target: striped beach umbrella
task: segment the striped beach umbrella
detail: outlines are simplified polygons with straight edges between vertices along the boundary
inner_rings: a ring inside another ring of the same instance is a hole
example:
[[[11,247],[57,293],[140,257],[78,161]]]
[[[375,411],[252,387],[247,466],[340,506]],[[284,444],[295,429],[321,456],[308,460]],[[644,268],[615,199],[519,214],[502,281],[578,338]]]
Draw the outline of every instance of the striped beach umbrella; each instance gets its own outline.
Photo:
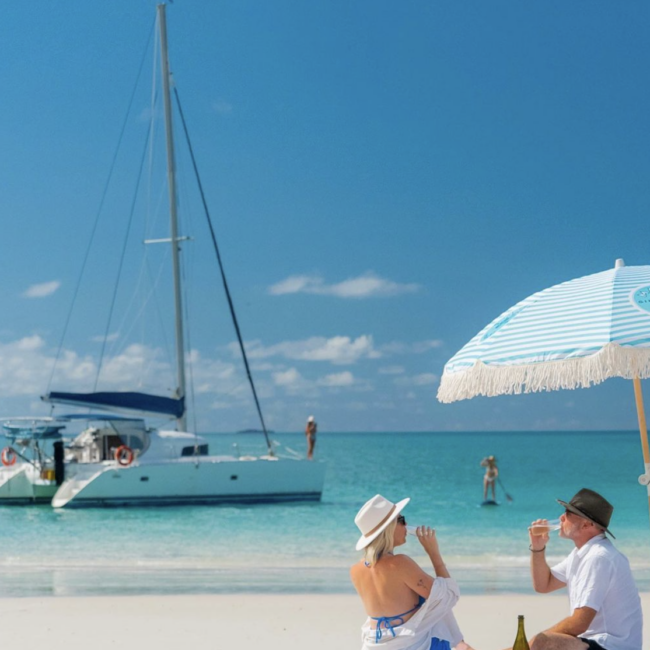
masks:
[[[650,456],[640,380],[650,377],[650,266],[625,266],[623,260],[617,260],[613,269],[565,282],[536,293],[516,304],[491,322],[450,359],[445,366],[437,396],[439,401],[447,403],[482,395],[491,396],[589,387],[613,376],[633,380],[645,468],[645,472],[639,479],[640,483],[648,486],[648,500],[650,508]]]

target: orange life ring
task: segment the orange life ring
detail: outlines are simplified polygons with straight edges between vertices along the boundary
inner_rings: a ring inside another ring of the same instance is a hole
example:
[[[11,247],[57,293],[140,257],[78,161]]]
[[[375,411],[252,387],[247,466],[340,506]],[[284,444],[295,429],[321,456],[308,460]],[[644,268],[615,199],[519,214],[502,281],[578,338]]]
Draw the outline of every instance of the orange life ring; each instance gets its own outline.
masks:
[[[11,466],[15,464],[17,459],[17,455],[13,448],[9,447],[4,447],[0,455],[0,459],[3,465],[7,467]]]
[[[115,450],[115,459],[120,465],[124,466],[128,466],[133,462],[134,458],[134,454],[133,450],[129,447],[125,445],[122,445]]]

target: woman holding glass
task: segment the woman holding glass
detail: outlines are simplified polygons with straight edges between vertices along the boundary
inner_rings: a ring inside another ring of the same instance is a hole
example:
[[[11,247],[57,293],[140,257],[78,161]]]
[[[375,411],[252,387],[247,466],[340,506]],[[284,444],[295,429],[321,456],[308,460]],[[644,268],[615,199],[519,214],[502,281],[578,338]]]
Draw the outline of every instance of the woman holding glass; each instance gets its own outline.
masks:
[[[435,579],[423,570],[416,562],[406,555],[392,553],[394,548],[405,543],[407,536],[406,520],[401,512],[411,499],[405,499],[395,504],[377,494],[363,506],[354,520],[362,534],[356,546],[356,550],[364,550],[364,558],[350,569],[351,579],[363,602],[368,618],[362,628],[362,650],[384,645],[393,650],[449,650],[451,646],[463,650],[472,650],[463,640],[452,611],[459,597],[458,585],[450,576],[440,552],[435,530],[422,525],[413,531],[431,561],[435,575]]]

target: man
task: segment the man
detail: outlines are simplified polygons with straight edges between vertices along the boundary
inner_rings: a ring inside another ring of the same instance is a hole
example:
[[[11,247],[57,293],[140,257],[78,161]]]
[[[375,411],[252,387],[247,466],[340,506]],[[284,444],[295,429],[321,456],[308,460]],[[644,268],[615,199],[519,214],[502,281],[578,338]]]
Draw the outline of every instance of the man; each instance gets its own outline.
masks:
[[[608,529],[613,507],[607,500],[592,490],[583,488],[568,503],[558,500],[566,512],[561,516],[559,536],[571,540],[576,546],[565,560],[550,568],[545,558],[545,551],[549,538],[548,529],[541,528],[547,520],[536,520],[529,529],[533,588],[539,593],[550,593],[567,585],[569,592],[571,615],[535,637],[530,642],[531,650],[640,650],[642,645],[642,613],[639,595],[626,557],[616,549],[606,535],[614,537]],[[533,535],[533,527],[542,534]]]

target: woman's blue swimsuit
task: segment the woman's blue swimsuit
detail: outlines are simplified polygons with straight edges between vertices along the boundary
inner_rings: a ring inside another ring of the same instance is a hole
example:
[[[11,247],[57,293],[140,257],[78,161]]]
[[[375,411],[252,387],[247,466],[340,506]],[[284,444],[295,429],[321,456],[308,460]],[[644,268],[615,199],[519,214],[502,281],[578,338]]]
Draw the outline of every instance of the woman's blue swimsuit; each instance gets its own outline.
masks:
[[[383,625],[386,630],[390,631],[394,638],[395,635],[394,628],[404,624],[403,617],[418,610],[426,600],[423,596],[419,596],[419,600],[415,607],[399,615],[383,617],[369,617],[373,620],[377,621],[376,626],[376,643],[379,643],[383,635],[381,626]],[[394,625],[391,621],[400,621]]]
[[[411,609],[399,615],[384,617],[369,617],[373,620],[377,621],[376,626],[376,643],[379,643],[383,635],[382,628],[382,624],[384,629],[390,631],[394,638],[395,634],[394,627],[398,627],[404,624],[403,617],[418,610],[426,600],[424,597],[420,596],[417,605]],[[433,637],[431,643],[429,650],[451,650],[449,641]],[[400,621],[395,623],[392,621]]]

